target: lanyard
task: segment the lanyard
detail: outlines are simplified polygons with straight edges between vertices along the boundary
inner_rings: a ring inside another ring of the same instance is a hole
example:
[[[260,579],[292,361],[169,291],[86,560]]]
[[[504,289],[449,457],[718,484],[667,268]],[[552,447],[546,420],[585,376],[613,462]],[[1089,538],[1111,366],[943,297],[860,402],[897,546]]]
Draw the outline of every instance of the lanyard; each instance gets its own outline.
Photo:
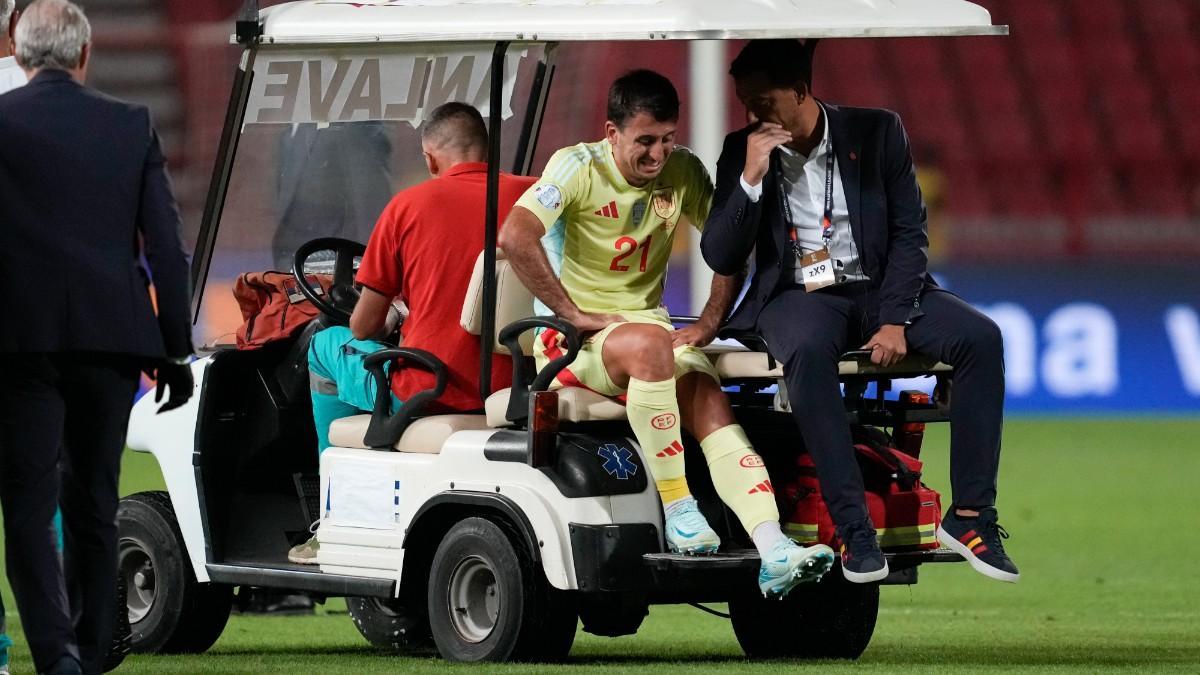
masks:
[[[831,139],[827,149],[825,165],[825,181],[824,212],[821,224],[822,231],[821,236],[826,250],[829,251],[833,233],[832,219],[833,199],[834,162],[835,156]],[[790,205],[790,200],[781,188],[780,192],[787,222],[791,247],[797,257],[802,257],[803,253],[799,242]],[[783,173],[780,165],[779,176],[782,186]]]

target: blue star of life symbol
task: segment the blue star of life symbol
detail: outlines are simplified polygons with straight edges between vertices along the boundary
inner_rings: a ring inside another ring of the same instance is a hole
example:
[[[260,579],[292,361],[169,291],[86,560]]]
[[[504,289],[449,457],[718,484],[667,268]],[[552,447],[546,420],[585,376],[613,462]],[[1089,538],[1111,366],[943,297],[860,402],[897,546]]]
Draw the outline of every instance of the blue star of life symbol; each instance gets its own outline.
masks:
[[[637,473],[638,466],[631,461],[632,451],[627,448],[610,443],[602,446],[598,449],[597,454],[605,459],[603,466],[606,472],[620,480],[626,480]]]

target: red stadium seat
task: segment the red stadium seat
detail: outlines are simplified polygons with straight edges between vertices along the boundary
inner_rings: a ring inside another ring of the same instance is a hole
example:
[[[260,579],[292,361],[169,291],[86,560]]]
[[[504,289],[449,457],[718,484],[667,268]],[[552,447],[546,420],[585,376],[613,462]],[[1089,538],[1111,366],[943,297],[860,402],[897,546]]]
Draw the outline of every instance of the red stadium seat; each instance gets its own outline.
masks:
[[[1187,215],[1189,208],[1189,196],[1185,190],[1177,172],[1168,163],[1156,163],[1131,168],[1125,172],[1127,189],[1127,209],[1133,214],[1148,213],[1165,216],[1180,217]]]
[[[1193,35],[1166,37],[1149,41],[1147,45],[1150,63],[1154,73],[1164,85],[1169,87],[1182,74],[1200,74],[1200,46]]]
[[[1091,38],[1083,43],[1080,54],[1084,70],[1093,81],[1107,78],[1140,76],[1137,54],[1132,41],[1125,34],[1114,34],[1103,39]],[[1095,3],[1100,6],[1108,3]]]
[[[1161,120],[1148,112],[1130,115],[1125,121],[1110,128],[1111,143],[1109,147],[1112,157],[1120,163],[1166,163],[1161,161],[1166,157],[1166,145]]]
[[[931,78],[945,78],[947,73],[946,64],[941,44],[937,39],[920,38],[891,40],[881,43],[884,59],[903,80],[914,77]]]
[[[1191,164],[1194,171],[1200,172],[1200,125],[1195,121],[1196,112],[1200,110],[1200,76],[1175,83],[1167,92],[1166,110],[1171,121],[1168,132],[1173,140],[1170,147],[1172,155],[1182,161]]]
[[[1073,45],[1062,39],[1033,43],[1018,51],[1031,80],[1039,87],[1039,95],[1046,89],[1079,83],[1083,73],[1079,52]]]
[[[1040,127],[1040,133],[1035,133],[1034,142],[1039,151],[1044,151],[1048,162],[1057,168],[1069,163],[1090,163],[1104,160],[1104,155],[1101,151],[1098,129],[1090,117],[1081,114],[1076,117],[1059,117],[1060,120],[1070,119],[1070,122],[1049,123]]]
[[[1083,205],[1086,209],[1088,214],[1098,216],[1108,216],[1120,214],[1125,211],[1125,204],[1124,195],[1117,180],[1111,169],[1108,165],[1097,165],[1090,167],[1085,167],[1077,174],[1082,181],[1081,187],[1084,191],[1083,198]],[[1071,175],[1064,175],[1064,196],[1070,198],[1066,193],[1070,188],[1071,182]]]
[[[1050,216],[1061,209],[1061,204],[1054,196],[1057,192],[1057,187],[1049,172],[1036,164],[1030,165],[1013,164],[1015,165],[997,167],[988,172],[988,184],[991,188],[996,211],[1005,215],[1018,216]]]
[[[1009,72],[1005,71],[987,79],[968,78],[969,85],[967,90],[969,108],[976,118],[986,118],[993,115],[1000,116],[1010,116],[1018,114],[1026,107],[1028,94],[1022,91],[1017,81]]]
[[[1193,0],[1153,0],[1149,2],[1138,2],[1135,14],[1145,34],[1156,39],[1165,36],[1194,39],[1194,23],[1196,16]]]
[[[814,79],[818,73],[836,77],[847,76],[879,75],[882,70],[876,41],[865,39],[853,39],[851,40],[828,40],[821,43],[816,52],[814,60]]]
[[[1125,33],[1129,29],[1128,21],[1124,8],[1125,3],[1112,0],[1071,0],[1068,5],[1075,31],[1079,39],[1091,41],[1097,38],[1107,38]]]
[[[980,216],[993,212],[992,205],[973,164],[964,164],[946,163],[942,171],[945,176],[945,196],[946,210],[957,215]]]
[[[1098,98],[1099,110],[1110,126],[1125,125],[1129,117],[1150,113],[1162,105],[1157,99],[1151,86],[1144,78],[1110,78],[1099,81]]]
[[[952,42],[951,56],[956,62],[960,71],[968,80],[989,78],[1000,74],[1012,72],[1012,61],[1009,54],[1009,42],[1006,38],[996,37],[984,37]]]
[[[976,126],[978,136],[974,147],[979,148],[982,160],[1016,164],[1032,164],[1039,165],[1045,158],[1036,148],[1027,118],[1019,112],[1010,116],[992,115]]]
[[[1007,19],[1011,24],[1011,36],[1024,47],[1038,41],[1061,40],[1068,30],[1068,24],[1064,18],[1062,9],[1058,3],[1041,0],[1009,0],[1004,3],[1011,18]],[[993,14],[994,22],[998,18]]]

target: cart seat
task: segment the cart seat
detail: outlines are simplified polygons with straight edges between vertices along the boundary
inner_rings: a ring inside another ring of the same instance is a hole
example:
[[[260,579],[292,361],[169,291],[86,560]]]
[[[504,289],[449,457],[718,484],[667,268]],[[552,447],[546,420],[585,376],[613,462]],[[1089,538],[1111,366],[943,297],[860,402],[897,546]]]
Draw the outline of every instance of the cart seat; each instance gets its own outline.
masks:
[[[740,345],[713,344],[703,350],[713,363],[722,382],[762,379],[778,379],[783,377],[783,365],[777,361],[772,364],[768,354],[749,350]],[[891,378],[899,378],[951,372],[952,367],[937,360],[920,354],[912,353],[893,366],[885,367],[875,365],[864,359],[849,358],[839,362],[839,377],[866,376],[883,376]]]
[[[561,421],[582,422],[625,419],[625,405],[587,389],[576,387],[558,389],[558,416]],[[510,424],[506,418],[511,389],[503,389],[492,394],[485,402],[487,423],[491,426],[498,427]]]
[[[758,380],[776,380],[783,377],[782,364],[772,362],[766,353],[752,351],[739,344],[719,343],[703,349],[714,364],[723,382]],[[559,396],[559,419],[568,422],[587,422],[625,419],[625,409],[622,404],[589,390],[575,387],[557,389]],[[498,250],[496,263],[497,297],[496,325],[498,329],[533,314],[533,296],[523,285],[502,252]],[[951,367],[934,359],[917,354],[911,354],[899,363],[889,368],[878,367],[862,359],[846,359],[839,363],[839,375],[843,377],[863,376],[906,377],[951,372]],[[460,319],[460,325],[471,334],[479,335],[482,327],[483,257],[482,252],[477,260]],[[491,394],[485,402],[487,424],[494,427],[509,425],[506,415],[510,396],[509,388]],[[531,353],[533,332],[529,331],[521,335],[521,347],[526,354]],[[496,339],[492,346],[494,353],[509,354],[508,350]]]
[[[482,415],[458,414],[449,414],[417,418],[410,424],[394,447],[399,452],[439,454],[446,440],[454,433],[460,431],[489,429],[488,418]],[[363,441],[372,417],[369,413],[340,419],[333,422],[328,433],[331,446],[350,448],[369,448]]]
[[[496,354],[509,354],[509,350],[498,340],[499,328],[534,314],[534,296],[525,288],[501,250],[497,252],[495,276],[497,284],[496,315],[497,337],[491,346]],[[625,407],[621,404],[584,388],[569,387],[558,390],[559,420],[572,422],[620,420],[625,418]],[[460,318],[460,325],[471,334],[479,336],[482,326],[483,287],[483,253],[477,259]],[[511,390],[507,388],[492,393],[485,402],[486,419],[489,425],[495,427],[507,426],[509,422],[506,416]],[[532,354],[534,331],[528,331],[519,338],[524,354]]]

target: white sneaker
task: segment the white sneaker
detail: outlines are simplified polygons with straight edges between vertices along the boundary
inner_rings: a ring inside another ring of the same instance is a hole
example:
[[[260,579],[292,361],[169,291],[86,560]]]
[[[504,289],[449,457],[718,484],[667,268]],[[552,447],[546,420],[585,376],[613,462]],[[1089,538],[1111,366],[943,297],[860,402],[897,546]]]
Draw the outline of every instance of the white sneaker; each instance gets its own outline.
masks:
[[[758,581],[760,589],[764,596],[775,597],[782,597],[799,584],[819,581],[822,576],[831,568],[834,561],[834,555],[831,547],[821,544],[805,547],[801,547],[789,539],[784,538],[772,548],[771,552],[762,559]]]
[[[712,553],[716,552],[720,545],[720,539],[699,510],[696,500],[692,496],[673,503],[666,510],[664,528],[669,549],[674,552],[689,554]]]
[[[305,542],[289,549],[287,557],[289,561],[294,564],[307,565],[316,565],[320,546],[317,536],[317,530],[321,521],[316,521],[310,526],[309,530],[312,536]]]

